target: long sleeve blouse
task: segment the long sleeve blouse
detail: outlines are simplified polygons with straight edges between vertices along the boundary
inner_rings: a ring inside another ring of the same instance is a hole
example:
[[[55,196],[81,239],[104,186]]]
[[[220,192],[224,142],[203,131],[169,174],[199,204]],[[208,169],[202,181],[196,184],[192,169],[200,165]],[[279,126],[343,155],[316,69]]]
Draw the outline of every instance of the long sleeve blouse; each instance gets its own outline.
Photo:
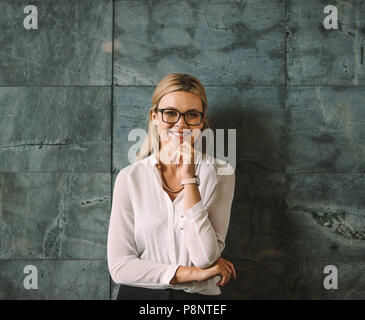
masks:
[[[169,284],[179,266],[196,266],[200,268],[206,268],[212,265],[220,256],[225,246],[225,240],[229,224],[231,207],[234,195],[235,181],[235,172],[231,165],[219,159],[197,152],[197,158],[196,174],[199,175],[201,200],[185,212],[183,191],[172,201],[168,194],[163,190],[161,179],[156,165],[157,157],[153,154],[122,169],[115,179],[107,243],[107,258],[109,270],[113,281],[118,284],[155,289],[164,289],[169,288],[208,295],[217,295],[221,294],[220,288],[216,286],[219,276],[201,282],[195,281],[173,285]]]

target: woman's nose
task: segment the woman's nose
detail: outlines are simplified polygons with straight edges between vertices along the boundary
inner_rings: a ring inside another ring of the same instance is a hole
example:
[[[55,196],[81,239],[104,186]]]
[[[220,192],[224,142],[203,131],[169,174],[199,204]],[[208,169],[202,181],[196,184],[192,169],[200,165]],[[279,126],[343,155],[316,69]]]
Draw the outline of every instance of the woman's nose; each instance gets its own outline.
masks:
[[[178,127],[184,128],[188,128],[187,124],[185,122],[184,116],[182,115],[181,114],[180,118],[176,124]]]

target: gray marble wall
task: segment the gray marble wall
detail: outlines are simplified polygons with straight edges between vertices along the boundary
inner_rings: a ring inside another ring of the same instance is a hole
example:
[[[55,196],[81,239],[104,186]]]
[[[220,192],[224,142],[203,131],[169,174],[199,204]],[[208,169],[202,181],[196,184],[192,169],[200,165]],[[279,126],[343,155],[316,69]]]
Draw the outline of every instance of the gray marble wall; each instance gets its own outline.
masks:
[[[239,277],[223,287],[223,297],[229,299],[361,299],[365,297],[365,117],[364,90],[365,2],[361,0],[335,1],[309,0],[205,0],[201,1],[37,0],[31,2],[38,8],[39,30],[27,30],[23,27],[24,9],[29,1],[0,0],[0,299],[114,299],[118,288],[110,279],[106,261],[106,242],[114,180],[119,170],[128,165],[127,150],[134,142],[127,142],[127,134],[134,127],[146,128],[146,117],[154,87],[167,74],[173,72],[189,73],[198,77],[206,87],[208,98],[208,113],[216,128],[237,128],[236,192],[223,256],[234,263]],[[338,6],[339,30],[325,30],[323,8],[328,4]],[[39,290],[25,290],[23,267],[34,264],[38,268]],[[323,285],[325,265],[335,265],[338,270],[338,289],[326,290]]]

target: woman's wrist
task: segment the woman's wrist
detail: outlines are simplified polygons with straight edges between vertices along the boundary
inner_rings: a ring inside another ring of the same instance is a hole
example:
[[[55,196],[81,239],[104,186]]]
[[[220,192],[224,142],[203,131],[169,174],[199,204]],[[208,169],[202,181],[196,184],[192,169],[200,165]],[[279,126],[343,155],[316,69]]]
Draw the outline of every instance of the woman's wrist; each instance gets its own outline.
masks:
[[[201,269],[197,267],[181,266],[180,265],[172,279],[171,278],[170,284],[174,285],[188,282],[193,281],[200,281],[199,274],[199,273]]]

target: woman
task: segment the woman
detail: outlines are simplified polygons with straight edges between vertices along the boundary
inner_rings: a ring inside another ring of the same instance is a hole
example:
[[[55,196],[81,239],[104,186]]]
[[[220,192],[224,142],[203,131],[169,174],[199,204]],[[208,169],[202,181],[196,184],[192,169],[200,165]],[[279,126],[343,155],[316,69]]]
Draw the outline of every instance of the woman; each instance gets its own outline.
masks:
[[[205,90],[197,78],[186,74],[169,74],[157,85],[152,98],[152,107],[148,114],[149,132],[134,163],[122,169],[115,179],[107,249],[109,270],[114,283],[121,284],[117,299],[217,299],[221,292],[219,286],[223,286],[232,278],[236,278],[236,273],[232,263],[220,257],[224,247],[234,193],[235,173],[229,164],[197,150],[195,144],[200,133],[210,127],[207,117],[207,100]],[[218,170],[226,167],[230,170]]]

